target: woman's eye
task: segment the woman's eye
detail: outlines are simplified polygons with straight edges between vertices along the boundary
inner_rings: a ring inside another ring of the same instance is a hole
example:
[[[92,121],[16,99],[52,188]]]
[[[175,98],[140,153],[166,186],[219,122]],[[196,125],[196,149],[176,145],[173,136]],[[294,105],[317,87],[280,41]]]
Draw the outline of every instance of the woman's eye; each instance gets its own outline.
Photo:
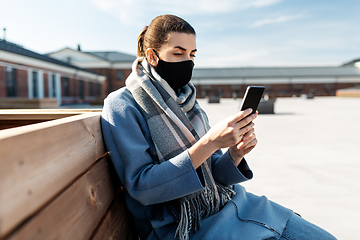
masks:
[[[182,53],[174,53],[175,56],[181,56],[184,54]],[[196,57],[195,54],[190,54],[191,59],[192,58]]]

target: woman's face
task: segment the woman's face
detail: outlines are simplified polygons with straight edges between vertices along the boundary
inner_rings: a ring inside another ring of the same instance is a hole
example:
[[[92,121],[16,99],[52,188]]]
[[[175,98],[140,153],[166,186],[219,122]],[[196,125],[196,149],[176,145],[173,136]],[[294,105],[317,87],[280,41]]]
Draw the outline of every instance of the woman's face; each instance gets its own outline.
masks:
[[[196,50],[197,52],[196,45],[196,38],[195,34],[191,34],[174,32],[170,32],[169,37],[167,43],[163,44],[157,52],[159,56],[163,61],[172,62],[179,62],[183,61],[190,60],[194,61]],[[148,60],[151,65],[155,67],[157,66],[157,58],[153,50],[154,49],[147,49],[146,54]]]

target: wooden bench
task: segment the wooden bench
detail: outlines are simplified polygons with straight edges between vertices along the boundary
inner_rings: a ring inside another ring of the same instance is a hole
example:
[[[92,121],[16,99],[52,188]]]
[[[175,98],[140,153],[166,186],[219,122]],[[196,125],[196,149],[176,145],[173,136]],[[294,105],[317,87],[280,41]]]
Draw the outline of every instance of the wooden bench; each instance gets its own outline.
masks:
[[[347,89],[340,89],[336,91],[336,96],[339,97],[360,97],[360,88],[349,88]]]
[[[41,111],[30,110],[26,111],[0,111],[0,148],[0,240],[27,239],[126,239],[130,240],[138,239],[132,220],[124,204],[123,191],[119,179],[115,173],[103,142],[100,124],[101,110],[53,110]]]

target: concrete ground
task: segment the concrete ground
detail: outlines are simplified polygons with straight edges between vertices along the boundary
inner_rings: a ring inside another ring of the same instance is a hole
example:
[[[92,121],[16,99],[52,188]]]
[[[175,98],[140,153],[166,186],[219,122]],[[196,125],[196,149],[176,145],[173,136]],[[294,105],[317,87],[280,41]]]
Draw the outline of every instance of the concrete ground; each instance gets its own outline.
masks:
[[[306,219],[327,230],[339,239],[359,239],[358,229],[360,221],[360,98],[318,97],[313,99],[297,98],[278,98],[275,103],[275,114],[260,114],[255,121],[255,127],[258,140],[258,145],[246,158],[254,174],[254,179],[242,184],[248,191],[258,195],[265,195],[270,199],[299,213]],[[220,104],[209,104],[206,99],[200,99],[199,103],[208,114],[211,125],[228,116],[237,113],[241,100],[221,99]]]

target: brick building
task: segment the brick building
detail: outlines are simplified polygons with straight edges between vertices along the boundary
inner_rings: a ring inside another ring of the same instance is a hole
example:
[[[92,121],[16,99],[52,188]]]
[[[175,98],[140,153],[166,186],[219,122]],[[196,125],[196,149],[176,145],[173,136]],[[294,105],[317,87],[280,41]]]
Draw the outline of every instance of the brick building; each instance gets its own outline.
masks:
[[[242,97],[248,85],[262,85],[266,87],[265,93],[270,97],[268,98],[299,96],[303,94],[309,95],[326,96],[335,96],[336,90],[347,88],[360,87],[360,73],[359,62],[355,62],[337,67],[271,67],[225,68],[203,68],[195,69],[193,74],[192,83],[197,87],[198,97],[219,96],[227,98],[236,97]]]
[[[220,96],[225,98],[242,97],[248,85],[264,85],[266,88],[266,94],[271,98],[282,97],[299,96],[303,94],[314,96],[335,96],[336,90],[347,88],[356,87],[360,86],[360,59],[349,62],[343,66],[325,67],[257,67],[235,68],[195,68],[193,73],[192,82],[197,87],[197,94],[199,98],[215,96]],[[96,72],[105,75],[107,79],[105,87],[109,93],[125,85],[124,81],[131,72],[131,66],[136,56],[126,54],[112,51],[96,52],[82,52],[80,49],[76,50],[66,48],[48,55],[50,56]]]
[[[102,86],[106,79],[106,77],[97,73],[57,60],[48,56],[37,53],[24,48],[18,45],[4,40],[0,40],[0,98],[24,98],[33,99],[56,98],[59,105],[63,104],[89,102],[94,101],[97,97],[105,94]]]
[[[66,48],[49,54],[50,57],[75,65],[79,67],[87,69],[100,74],[106,76],[106,80],[104,84],[105,91],[105,95],[121,87],[125,86],[125,81],[128,76],[131,72],[131,67],[133,62],[136,58],[136,56],[118,52],[114,51],[99,51],[85,52],[80,50],[80,45],[77,50]]]

